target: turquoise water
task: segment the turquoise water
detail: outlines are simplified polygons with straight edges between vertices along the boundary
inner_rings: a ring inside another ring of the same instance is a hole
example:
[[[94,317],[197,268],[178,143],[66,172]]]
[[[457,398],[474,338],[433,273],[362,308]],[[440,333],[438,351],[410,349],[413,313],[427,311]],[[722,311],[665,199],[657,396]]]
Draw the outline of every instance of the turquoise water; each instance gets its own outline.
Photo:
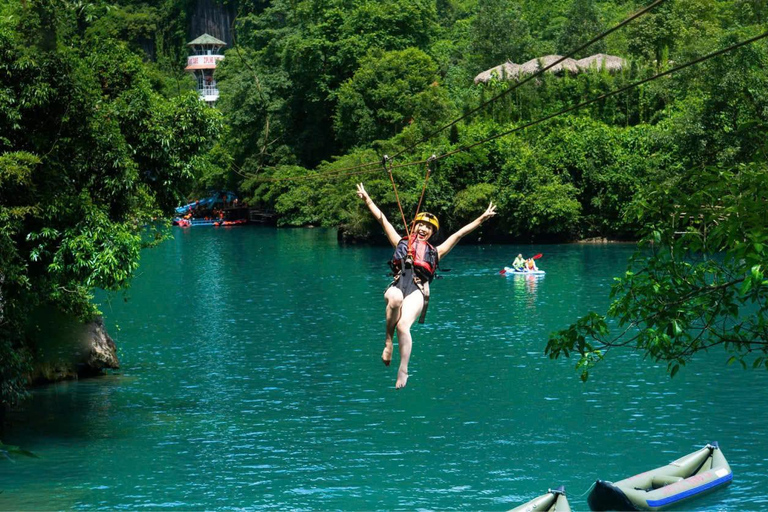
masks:
[[[112,376],[39,388],[3,435],[3,441],[37,452],[41,458],[0,462],[0,510],[276,509],[281,510],[506,510],[564,484],[574,510],[587,510],[585,493],[596,478],[617,480],[667,463],[710,442],[718,440],[735,473],[733,485],[686,505],[683,510],[732,511],[768,509],[764,480],[768,464],[768,373],[724,365],[726,357],[720,352],[701,357],[670,380],[663,369],[630,351],[616,352],[582,384],[571,360],[551,361],[542,354],[547,335],[587,311],[606,307],[612,276],[622,272],[632,246],[458,246],[442,263],[451,270],[435,283],[426,325],[414,327],[414,350],[407,389],[395,391],[396,364],[387,368],[379,360],[383,342],[383,291],[388,282],[386,262],[390,249],[338,245],[333,230],[244,228],[175,230],[175,239],[143,254],[141,270],[125,303],[121,296],[103,304],[106,322],[119,347],[122,369]],[[496,273],[518,253],[543,252],[544,278],[504,277]]]

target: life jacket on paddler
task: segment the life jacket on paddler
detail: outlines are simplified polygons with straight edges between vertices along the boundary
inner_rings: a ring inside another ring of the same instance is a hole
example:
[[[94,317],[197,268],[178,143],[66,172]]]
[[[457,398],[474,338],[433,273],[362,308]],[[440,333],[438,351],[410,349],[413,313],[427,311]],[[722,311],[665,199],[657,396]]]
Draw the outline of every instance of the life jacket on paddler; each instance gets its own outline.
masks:
[[[412,268],[414,282],[424,297],[424,306],[418,321],[423,324],[429,301],[429,285],[435,277],[435,273],[438,267],[439,258],[437,249],[427,241],[419,240],[415,232],[408,237],[403,237],[396,247],[390,263],[394,276],[394,284],[398,281],[406,268]],[[413,222],[427,222],[435,228],[435,233],[439,228],[439,223],[434,215],[426,213],[420,213]]]

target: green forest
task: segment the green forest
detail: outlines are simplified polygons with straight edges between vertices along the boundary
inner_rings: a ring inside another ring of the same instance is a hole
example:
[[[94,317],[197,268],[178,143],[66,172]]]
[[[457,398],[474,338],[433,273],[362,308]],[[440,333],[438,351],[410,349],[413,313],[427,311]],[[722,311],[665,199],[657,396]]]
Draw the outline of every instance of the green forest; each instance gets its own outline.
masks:
[[[23,327],[31,310],[45,303],[84,320],[98,313],[91,301],[94,290],[123,291],[139,267],[140,251],[168,238],[173,208],[212,189],[236,190],[250,205],[276,211],[279,225],[338,227],[341,239],[381,242],[378,226],[353,191],[360,181],[392,221],[400,219],[397,200],[381,158],[389,154],[403,210],[414,212],[425,182],[426,160],[434,154],[424,203],[449,233],[477,216],[493,200],[499,214],[478,233],[484,242],[567,242],[593,238],[640,241],[640,251],[614,285],[611,309],[588,315],[550,338],[545,350],[552,357],[576,355],[582,376],[613,347],[632,346],[667,364],[672,375],[697,351],[724,345],[732,362],[768,368],[768,284],[764,272],[768,247],[768,38],[768,3],[764,0],[665,0],[616,31],[610,30],[652,2],[612,0],[273,0],[220,0],[237,13],[231,26],[234,42],[215,71],[221,96],[213,108],[198,99],[193,78],[185,70],[189,19],[195,0],[1,0],[0,17],[0,403],[11,406],[24,395],[31,352]],[[476,75],[507,62],[520,64],[552,54],[580,59],[600,53],[622,58],[621,70],[598,66],[582,72],[544,73],[521,84],[521,77],[500,76],[475,84]],[[754,38],[752,42],[675,71],[677,67]],[[609,332],[611,318],[623,332]],[[571,54],[594,37],[596,42]]]

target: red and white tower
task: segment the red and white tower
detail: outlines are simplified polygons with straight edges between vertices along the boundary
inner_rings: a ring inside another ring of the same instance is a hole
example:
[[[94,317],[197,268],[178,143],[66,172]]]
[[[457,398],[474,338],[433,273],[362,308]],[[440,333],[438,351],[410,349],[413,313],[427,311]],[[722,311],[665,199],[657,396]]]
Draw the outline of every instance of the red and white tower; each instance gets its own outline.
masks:
[[[218,61],[225,57],[219,53],[226,44],[222,41],[211,36],[206,33],[186,44],[190,49],[191,54],[188,58],[187,65],[185,70],[194,74],[197,80],[197,89],[202,100],[211,103],[215,102],[219,96],[219,92],[214,77],[214,72]]]

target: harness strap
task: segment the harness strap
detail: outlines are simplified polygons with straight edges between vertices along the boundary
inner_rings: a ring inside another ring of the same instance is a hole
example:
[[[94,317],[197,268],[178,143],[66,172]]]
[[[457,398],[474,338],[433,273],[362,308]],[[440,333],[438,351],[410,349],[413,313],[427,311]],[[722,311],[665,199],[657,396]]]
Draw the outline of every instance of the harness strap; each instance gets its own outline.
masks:
[[[405,218],[404,212],[402,206],[400,202],[398,193],[396,185],[394,181],[392,170],[392,160],[385,154],[382,159],[382,164],[385,170],[387,171],[391,181],[395,195],[396,200],[400,211],[404,226],[406,231],[406,235],[410,238],[410,232],[409,227]],[[387,162],[389,162],[389,168],[387,168]]]
[[[430,163],[437,160],[437,158],[434,154],[428,158],[425,165],[426,171],[425,179],[421,195],[414,215],[414,219],[411,223],[409,229],[409,224],[407,223],[402,205],[400,201],[399,196],[392,172],[393,163],[391,158],[387,155],[383,155],[382,160],[382,164],[385,170],[388,174],[394,190],[395,196],[397,202],[408,239],[409,239],[408,252],[410,252],[411,240],[410,241],[411,230],[415,225],[415,218],[418,214],[425,195],[427,185],[430,175]],[[389,161],[389,167],[386,166]]]
[[[425,179],[421,195],[414,215],[414,219],[419,213],[425,193],[431,170],[429,166],[432,161],[436,160],[436,156],[433,154],[427,161],[425,166],[426,168],[426,172]]]
[[[429,302],[430,295],[429,282],[423,283],[420,278],[416,277],[414,279],[417,286],[423,294],[424,300],[424,305],[418,321],[419,324],[424,324]]]

